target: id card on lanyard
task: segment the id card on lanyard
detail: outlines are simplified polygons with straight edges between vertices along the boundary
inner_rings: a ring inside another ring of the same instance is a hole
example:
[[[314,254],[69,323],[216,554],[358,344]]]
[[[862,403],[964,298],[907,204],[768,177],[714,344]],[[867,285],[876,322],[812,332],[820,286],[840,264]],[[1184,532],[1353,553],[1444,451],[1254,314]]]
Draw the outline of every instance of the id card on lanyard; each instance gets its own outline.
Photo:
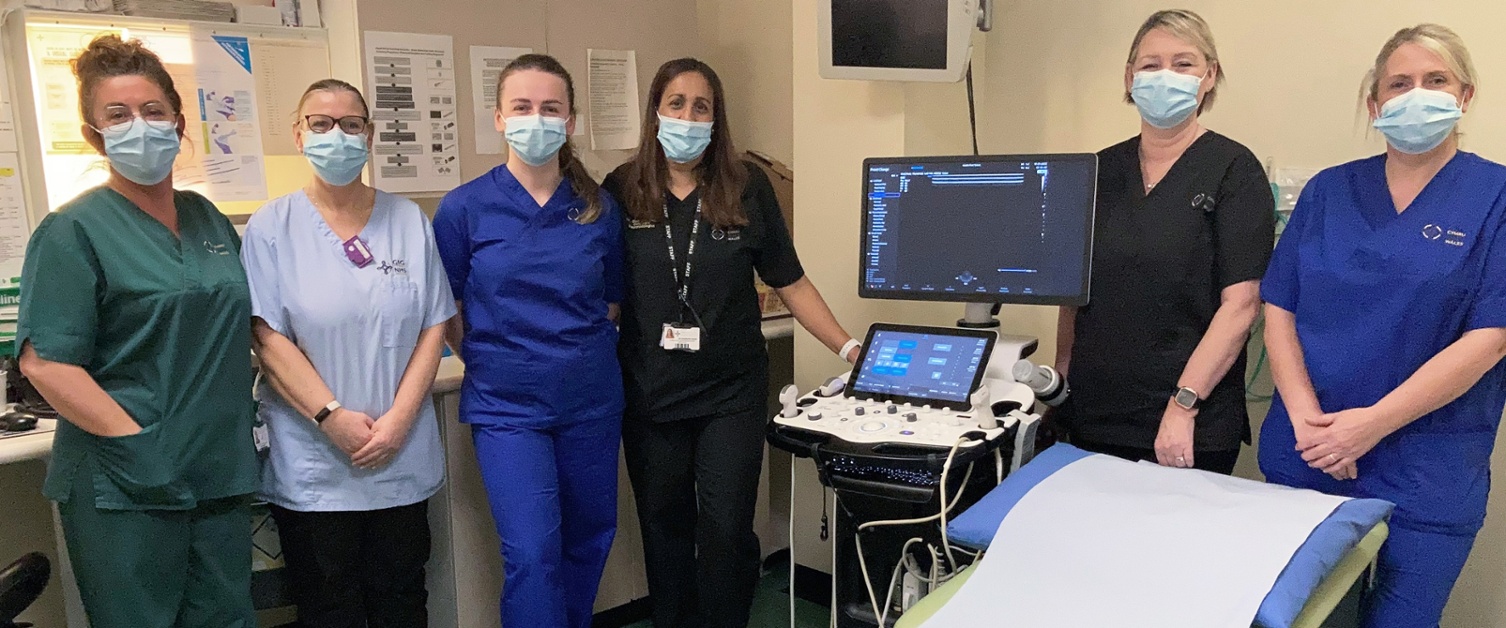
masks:
[[[693,256],[696,249],[698,235],[701,222],[701,205],[698,199],[682,272],[674,248],[673,234],[667,203],[664,208],[664,227],[670,263],[676,286],[676,297],[680,306],[680,316],[675,322],[664,322],[660,345],[664,350],[690,352],[698,352],[701,347],[702,328],[698,315],[688,300],[690,280],[693,268]],[[689,311],[696,324],[687,323],[684,319],[684,311]]]

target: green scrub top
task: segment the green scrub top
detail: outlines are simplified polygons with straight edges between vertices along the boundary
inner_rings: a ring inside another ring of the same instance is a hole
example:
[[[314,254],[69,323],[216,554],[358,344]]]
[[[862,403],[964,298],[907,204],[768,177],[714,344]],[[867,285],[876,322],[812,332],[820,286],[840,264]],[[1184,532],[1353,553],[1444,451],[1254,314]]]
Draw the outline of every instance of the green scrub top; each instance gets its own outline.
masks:
[[[77,474],[88,473],[95,490],[96,508],[128,510],[189,510],[201,501],[250,494],[257,488],[258,466],[252,434],[253,417],[249,290],[239,256],[240,240],[229,221],[205,198],[192,192],[175,191],[180,238],[117,192],[103,186],[88,191],[44,219],[31,237],[25,259],[16,346],[29,341],[40,358],[81,366],[144,430],[136,435],[114,438],[98,437],[60,420],[43,494],[56,501],[66,502]]]

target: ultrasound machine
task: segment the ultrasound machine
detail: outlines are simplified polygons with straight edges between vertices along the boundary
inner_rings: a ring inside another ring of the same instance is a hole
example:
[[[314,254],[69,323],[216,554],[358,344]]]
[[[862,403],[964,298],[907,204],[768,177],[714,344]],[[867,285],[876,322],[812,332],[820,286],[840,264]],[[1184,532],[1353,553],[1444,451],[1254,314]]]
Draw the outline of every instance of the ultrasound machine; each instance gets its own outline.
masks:
[[[859,295],[864,298],[965,303],[965,316],[953,328],[876,323],[869,328],[856,367],[803,394],[792,384],[781,391],[779,410],[768,424],[771,445],[815,462],[820,482],[834,494],[832,611],[838,628],[884,626],[967,563],[967,556],[946,541],[946,521],[1032,457],[1040,406],[1056,406],[1068,397],[1068,385],[1052,368],[1028,361],[1039,344],[1035,338],[998,334],[1000,304],[1081,306],[1087,304],[1098,162],[1093,154],[870,158],[863,163],[863,234],[859,256]],[[822,539],[829,528],[823,497]],[[792,574],[795,539],[791,517]]]

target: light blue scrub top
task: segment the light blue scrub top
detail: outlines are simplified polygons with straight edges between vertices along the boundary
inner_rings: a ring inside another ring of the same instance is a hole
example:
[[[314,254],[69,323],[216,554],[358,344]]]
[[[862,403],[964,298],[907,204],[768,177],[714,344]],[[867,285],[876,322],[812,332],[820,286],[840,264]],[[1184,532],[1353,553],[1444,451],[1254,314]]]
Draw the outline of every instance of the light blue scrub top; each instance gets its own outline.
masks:
[[[268,202],[248,222],[241,251],[252,294],[252,313],[301,348],[343,407],[380,419],[391,407],[421,331],[447,320],[457,312],[428,220],[413,201],[378,191],[372,215],[360,235],[376,259],[362,269],[345,257],[341,243],[302,190]],[[297,511],[347,511],[384,509],[416,503],[433,495],[444,481],[444,456],[432,403],[424,403],[403,447],[387,466],[373,470],[360,469],[308,418],[295,411],[265,380],[258,386],[259,416],[269,427],[271,442],[270,462],[263,466],[261,496],[268,502]]]

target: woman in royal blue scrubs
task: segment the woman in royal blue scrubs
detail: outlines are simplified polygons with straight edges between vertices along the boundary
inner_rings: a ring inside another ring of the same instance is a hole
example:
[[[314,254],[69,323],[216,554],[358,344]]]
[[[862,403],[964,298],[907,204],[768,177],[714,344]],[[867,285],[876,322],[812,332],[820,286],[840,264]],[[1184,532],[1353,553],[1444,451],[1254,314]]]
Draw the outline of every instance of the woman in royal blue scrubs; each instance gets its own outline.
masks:
[[[506,572],[500,613],[505,626],[589,628],[596,591],[615,532],[618,457],[623,397],[614,321],[622,291],[622,247],[618,209],[575,156],[567,137],[574,129],[574,90],[569,74],[552,56],[529,54],[512,61],[500,75],[495,122],[510,147],[508,162],[450,192],[441,202],[434,224],[437,245],[462,312],[446,335],[467,366],[460,403],[460,420],[471,425],[474,444],[500,539]]]
[[[1390,537],[1380,555],[1375,589],[1366,597],[1363,625],[1369,628],[1421,628],[1436,626],[1485,516],[1492,448],[1506,398],[1506,232],[1506,168],[1460,150],[1455,125],[1475,95],[1474,71],[1461,39],[1444,27],[1427,24],[1399,31],[1383,48],[1368,79],[1367,105],[1375,126],[1388,138],[1387,153],[1326,170],[1306,185],[1262,285],[1267,317],[1266,340],[1278,393],[1263,427],[1259,458],[1269,481],[1337,494],[1379,498],[1396,503]]]

